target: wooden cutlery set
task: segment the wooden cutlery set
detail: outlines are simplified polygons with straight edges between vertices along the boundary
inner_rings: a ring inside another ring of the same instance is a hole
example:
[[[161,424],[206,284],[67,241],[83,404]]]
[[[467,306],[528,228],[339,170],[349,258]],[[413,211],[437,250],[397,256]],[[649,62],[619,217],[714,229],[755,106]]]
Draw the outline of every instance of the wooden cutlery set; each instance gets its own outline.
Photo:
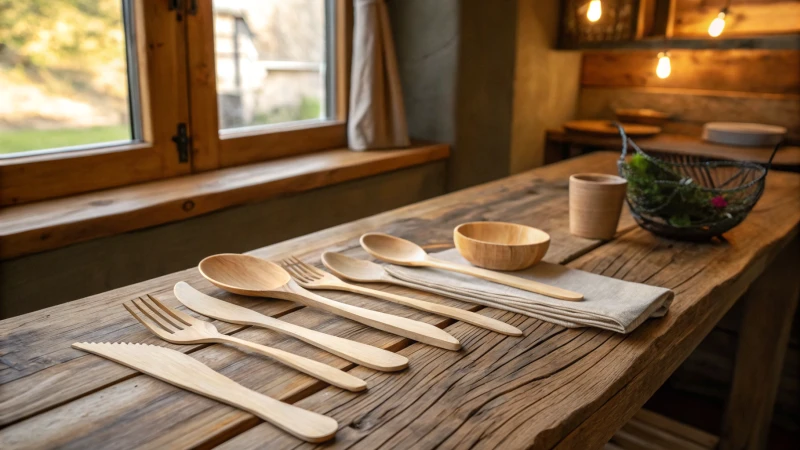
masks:
[[[277,264],[250,255],[224,254],[211,256],[201,261],[198,267],[204,277],[218,287],[239,295],[284,299],[329,312],[384,331],[448,350],[460,350],[461,344],[446,331],[429,324],[328,299],[308,290],[337,290],[366,295],[457,320],[510,336],[521,336],[523,332],[509,324],[469,311],[372,289],[347,282],[342,279],[365,283],[388,283],[415,288],[414,284],[395,279],[381,265],[326,251],[320,259],[331,274],[291,257]],[[118,343],[74,343],[73,347],[101,356],[182,388],[248,411],[301,439],[311,442],[321,442],[333,438],[339,426],[334,419],[287,404],[250,390],[183,353],[154,345]],[[128,312],[159,338],[174,344],[224,343],[272,358],[296,370],[348,391],[357,392],[368,389],[365,381],[337,368],[288,352],[220,333],[213,324],[167,306],[150,295],[124,304]],[[174,286],[174,295],[186,307],[205,316],[231,323],[261,327],[288,335],[345,359],[375,370],[390,372],[408,367],[407,357],[369,345],[304,328],[204,294],[182,281]],[[385,234],[371,233],[361,237],[361,247],[377,258],[397,265],[433,267],[467,274],[560,299],[581,300],[580,294],[509,275],[437,260],[414,243]]]

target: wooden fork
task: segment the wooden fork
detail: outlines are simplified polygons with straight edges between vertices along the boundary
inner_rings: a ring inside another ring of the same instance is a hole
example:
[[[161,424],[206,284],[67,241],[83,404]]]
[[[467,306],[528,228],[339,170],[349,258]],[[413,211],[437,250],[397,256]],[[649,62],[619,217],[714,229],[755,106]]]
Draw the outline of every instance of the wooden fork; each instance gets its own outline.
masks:
[[[453,307],[411,298],[348,283],[331,274],[303,262],[293,256],[280,262],[282,267],[289,272],[298,284],[307,289],[325,289],[345,291],[374,297],[435,314],[451,318],[507,335],[516,336],[522,335],[521,330],[503,322],[477,313]]]
[[[143,297],[123,305],[134,318],[156,335],[165,341],[178,344],[226,343],[270,357],[299,371],[341,388],[356,392],[366,389],[366,382],[350,374],[325,364],[278,349],[254,343],[232,336],[221,334],[213,324],[193,317],[180,311],[166,306],[152,296],[148,294],[149,301]],[[150,320],[145,320],[143,316]]]

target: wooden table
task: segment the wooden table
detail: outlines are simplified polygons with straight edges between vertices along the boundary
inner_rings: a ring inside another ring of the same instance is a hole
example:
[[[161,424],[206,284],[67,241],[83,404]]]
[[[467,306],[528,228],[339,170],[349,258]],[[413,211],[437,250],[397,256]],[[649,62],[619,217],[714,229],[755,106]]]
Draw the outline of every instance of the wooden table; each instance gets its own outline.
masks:
[[[664,133],[649,137],[633,138],[639,147],[646,152],[657,153],[670,153],[696,156],[711,159],[716,159],[740,161],[749,161],[763,164],[767,163],[771,154],[772,148],[757,147],[742,147],[706,142],[698,137]],[[561,129],[549,129],[546,134],[546,140],[545,159],[546,163],[553,163],[571,157],[575,153],[581,154],[596,150],[616,150],[621,148],[621,139],[617,136],[610,137],[594,136],[577,133],[569,133]],[[773,162],[773,167],[778,170],[800,172],[800,146],[794,145],[785,145],[778,151]]]
[[[764,196],[745,222],[727,235],[727,242],[695,244],[659,239],[635,226],[625,213],[617,238],[607,243],[569,236],[566,179],[570,173],[590,170],[614,173],[616,154],[595,153],[254,251],[257,256],[275,259],[294,254],[314,263],[322,250],[342,251],[355,257],[366,257],[357,242],[362,232],[379,230],[414,240],[433,249],[450,247],[453,225],[470,220],[504,220],[535,225],[552,233],[552,245],[546,260],[608,276],[672,288],[677,294],[668,316],[647,322],[628,336],[592,329],[568,329],[530,318],[393,287],[383,289],[472,309],[523,328],[525,337],[512,338],[388,303],[344,293],[329,293],[332,298],[436,324],[460,339],[464,348],[459,353],[426,346],[285,301],[250,299],[226,294],[203,280],[195,268],[0,322],[0,448],[51,447],[87,448],[148,446],[152,447],[290,448],[302,442],[247,413],[176,388],[103,359],[69,348],[77,341],[145,342],[180,349],[252,389],[336,418],[341,426],[333,447],[466,448],[592,448],[602,444],[637,411],[745,291],[749,307],[723,447],[741,447],[762,442],[769,419],[788,329],[797,297],[797,235],[800,218],[800,176],[787,173],[770,173]],[[121,302],[149,293],[176,307],[171,286],[181,279],[207,293],[301,325],[396,351],[410,357],[410,368],[400,373],[377,373],[272,332],[214,321],[222,332],[305,355],[350,371],[369,382],[369,392],[356,394],[336,389],[263,358],[221,345],[176,346],[156,340],[123,310]]]

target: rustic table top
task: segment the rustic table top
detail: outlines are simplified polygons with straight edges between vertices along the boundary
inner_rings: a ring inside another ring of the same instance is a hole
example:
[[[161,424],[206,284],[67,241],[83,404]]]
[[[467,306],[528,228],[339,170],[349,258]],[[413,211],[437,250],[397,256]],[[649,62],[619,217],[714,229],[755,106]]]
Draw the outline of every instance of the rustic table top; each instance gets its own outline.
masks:
[[[602,444],[623,425],[678,366],[778,252],[795,238],[800,220],[800,175],[774,172],[768,176],[766,192],[745,223],[726,234],[726,242],[695,244],[659,239],[635,226],[628,214],[623,215],[618,236],[608,243],[572,237],[568,232],[567,177],[574,172],[615,172],[616,153],[594,153],[257,250],[251,253],[271,260],[293,254],[318,265],[321,251],[330,250],[365,258],[357,239],[366,231],[381,231],[401,236],[435,249],[451,247],[453,226],[469,220],[501,220],[533,225],[552,233],[552,246],[545,260],[616,278],[672,288],[677,295],[665,318],[648,321],[628,336],[594,329],[568,329],[534,319],[387,285],[386,290],[466,308],[512,323],[524,331],[524,337],[509,337],[386,302],[344,293],[326,292],[331,298],[443,326],[463,343],[463,350],[454,352],[420,344],[286,301],[254,299],[224,293],[204,280],[195,268],[0,322],[0,448],[42,447],[99,448],[221,446],[231,448],[295,448],[303,443],[250,414],[182,390],[109,361],[69,348],[73,342],[98,341],[151,343],[181,350],[251,389],[335,418],[341,427],[333,444],[338,447],[415,447],[588,448]],[[269,360],[222,345],[175,346],[156,339],[122,309],[121,302],[149,293],[172,306],[180,305],[170,292],[174,283],[183,279],[202,291],[300,325],[396,351],[410,358],[410,368],[399,373],[383,373],[360,367],[291,338],[262,329],[216,322],[220,331],[324,361],[367,380],[369,391],[356,394],[329,386]]]

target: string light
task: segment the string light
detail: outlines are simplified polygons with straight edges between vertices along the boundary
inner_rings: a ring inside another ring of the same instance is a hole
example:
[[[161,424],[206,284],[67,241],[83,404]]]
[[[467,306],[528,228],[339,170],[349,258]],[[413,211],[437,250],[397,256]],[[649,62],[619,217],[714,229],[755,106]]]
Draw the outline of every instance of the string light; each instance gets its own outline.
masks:
[[[669,54],[669,52],[665,51],[658,54],[658,62],[656,70],[656,74],[660,79],[664,79],[670,76],[671,70],[671,64]]]
[[[709,26],[708,30],[708,34],[712,37],[717,37],[721,35],[726,25],[725,21],[729,11],[731,0],[728,0],[723,8],[721,9],[716,18],[713,19]]]
[[[591,0],[587,12],[587,19],[591,22],[595,22],[599,20],[602,14],[602,6],[600,0]]]
[[[725,26],[725,20],[727,13],[727,8],[723,8],[715,19],[713,19],[708,28],[708,32],[711,37],[716,37],[720,36]]]

